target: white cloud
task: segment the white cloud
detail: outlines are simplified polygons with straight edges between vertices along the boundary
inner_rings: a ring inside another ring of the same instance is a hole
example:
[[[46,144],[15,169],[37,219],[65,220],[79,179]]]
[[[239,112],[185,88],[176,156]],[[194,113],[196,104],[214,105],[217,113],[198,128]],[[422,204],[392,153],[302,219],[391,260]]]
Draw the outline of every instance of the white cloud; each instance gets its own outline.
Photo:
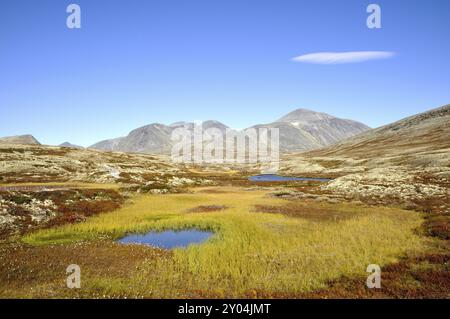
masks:
[[[336,64],[357,63],[372,60],[391,58],[396,54],[394,52],[384,51],[354,51],[352,52],[322,52],[314,53],[298,56],[293,58],[292,61],[297,62],[319,64]]]

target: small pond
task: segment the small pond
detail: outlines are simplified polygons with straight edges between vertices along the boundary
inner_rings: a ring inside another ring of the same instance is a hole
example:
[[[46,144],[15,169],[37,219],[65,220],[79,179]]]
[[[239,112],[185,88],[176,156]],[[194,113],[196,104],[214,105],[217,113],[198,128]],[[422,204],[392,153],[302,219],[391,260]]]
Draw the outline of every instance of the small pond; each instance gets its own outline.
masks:
[[[274,174],[262,174],[260,175],[255,175],[250,177],[249,180],[255,182],[272,182],[293,181],[310,181],[327,182],[333,179],[325,178],[319,178],[297,177],[290,177],[282,176]]]
[[[123,244],[140,244],[149,245],[165,249],[180,248],[186,247],[191,244],[198,244],[210,238],[213,234],[213,232],[197,230],[198,229],[186,229],[188,230],[172,231],[164,231],[158,232],[152,231],[145,234],[131,234],[117,241]]]

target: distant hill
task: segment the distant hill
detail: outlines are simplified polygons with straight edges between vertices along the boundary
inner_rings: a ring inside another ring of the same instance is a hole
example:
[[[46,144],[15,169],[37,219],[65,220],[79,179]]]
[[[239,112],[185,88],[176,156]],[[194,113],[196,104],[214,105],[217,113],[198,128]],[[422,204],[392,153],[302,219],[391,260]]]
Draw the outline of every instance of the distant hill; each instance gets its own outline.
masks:
[[[450,151],[450,105],[446,105],[439,108],[433,109],[427,112],[412,116],[382,127],[368,131],[355,137],[347,139],[331,146],[306,153],[312,156],[338,156],[351,157],[357,159],[376,159],[382,157],[389,158],[393,161],[408,160],[410,163],[413,158],[418,158],[428,165],[432,164],[430,161],[448,160]]]
[[[83,149],[84,147],[78,145],[72,144],[69,142],[65,142],[59,145],[59,147],[75,148],[79,149]]]
[[[40,144],[36,138],[35,138],[31,135],[21,135],[17,136],[13,136],[5,137],[0,138],[0,143],[16,144],[35,145],[40,145]]]
[[[370,129],[369,127],[359,122],[337,118],[328,114],[316,112],[305,109],[299,109],[284,116],[275,122],[268,124],[255,125],[253,128],[278,128],[280,131],[280,151],[285,152],[301,151],[314,149],[326,146]],[[165,154],[170,153],[173,144],[171,140],[171,134],[175,128],[185,126],[183,127],[192,128],[194,124],[187,122],[179,122],[169,125],[155,123],[135,129],[126,136],[102,141],[89,147],[96,150],[114,151]],[[206,129],[214,127],[224,132],[230,127],[220,122],[210,120],[203,123],[203,128]]]

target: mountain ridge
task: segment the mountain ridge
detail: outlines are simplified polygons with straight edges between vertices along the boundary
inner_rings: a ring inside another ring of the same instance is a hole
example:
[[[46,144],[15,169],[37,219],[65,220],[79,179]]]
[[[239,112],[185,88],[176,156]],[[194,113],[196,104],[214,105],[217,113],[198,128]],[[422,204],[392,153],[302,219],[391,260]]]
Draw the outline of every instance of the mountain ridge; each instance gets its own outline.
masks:
[[[429,159],[438,162],[442,161],[436,156],[430,154],[435,151],[450,152],[450,130],[448,124],[450,121],[450,103],[443,106],[429,110],[365,132],[361,134],[347,139],[326,147],[306,152],[305,155],[312,156],[350,156],[355,158],[364,159],[370,158],[375,159],[381,156],[394,158],[402,157],[415,158],[421,154],[430,153]]]
[[[309,150],[326,146],[370,129],[368,126],[360,122],[346,119],[341,119],[325,113],[317,112],[304,108],[300,108],[293,111],[280,118],[272,123],[255,125],[249,128],[278,128],[280,131],[280,151],[287,152]],[[179,127],[193,128],[194,123],[181,121],[167,125],[159,123],[153,123],[134,129],[126,136],[104,140],[89,146],[92,149],[107,151],[117,151],[143,153],[160,153],[165,154],[170,153],[173,143],[171,140],[171,134],[173,130]],[[227,125],[215,120],[203,121],[203,129],[205,130],[212,127],[216,127],[223,132],[227,129],[231,129]]]

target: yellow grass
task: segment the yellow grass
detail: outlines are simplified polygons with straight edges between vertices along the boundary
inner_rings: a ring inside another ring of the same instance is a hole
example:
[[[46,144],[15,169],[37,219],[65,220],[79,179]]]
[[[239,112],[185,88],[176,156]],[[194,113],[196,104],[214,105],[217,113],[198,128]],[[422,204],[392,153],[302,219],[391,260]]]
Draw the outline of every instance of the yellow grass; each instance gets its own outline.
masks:
[[[340,212],[355,212],[355,217],[339,221],[323,222],[272,214],[254,212],[254,205],[283,205],[287,201],[267,196],[267,191],[257,190],[251,191],[240,188],[215,187],[216,193],[201,192],[198,188],[194,194],[140,195],[118,211],[89,218],[86,222],[32,233],[23,238],[24,242],[32,245],[65,244],[85,240],[116,239],[130,232],[143,232],[154,230],[196,228],[215,231],[215,235],[202,245],[190,245],[187,249],[175,249],[172,257],[144,262],[136,269],[130,269],[131,278],[116,278],[94,277],[83,280],[85,290],[106,291],[110,294],[153,297],[169,297],[188,296],[190,291],[203,291],[216,296],[239,296],[250,291],[259,290],[278,292],[301,292],[325,287],[327,281],[344,276],[364,275],[368,264],[384,265],[395,261],[404,254],[422,251],[426,245],[415,232],[422,222],[420,214],[400,209],[356,206],[349,204],[310,204]],[[200,205],[226,205],[228,209],[215,212],[189,214],[188,210]]]

